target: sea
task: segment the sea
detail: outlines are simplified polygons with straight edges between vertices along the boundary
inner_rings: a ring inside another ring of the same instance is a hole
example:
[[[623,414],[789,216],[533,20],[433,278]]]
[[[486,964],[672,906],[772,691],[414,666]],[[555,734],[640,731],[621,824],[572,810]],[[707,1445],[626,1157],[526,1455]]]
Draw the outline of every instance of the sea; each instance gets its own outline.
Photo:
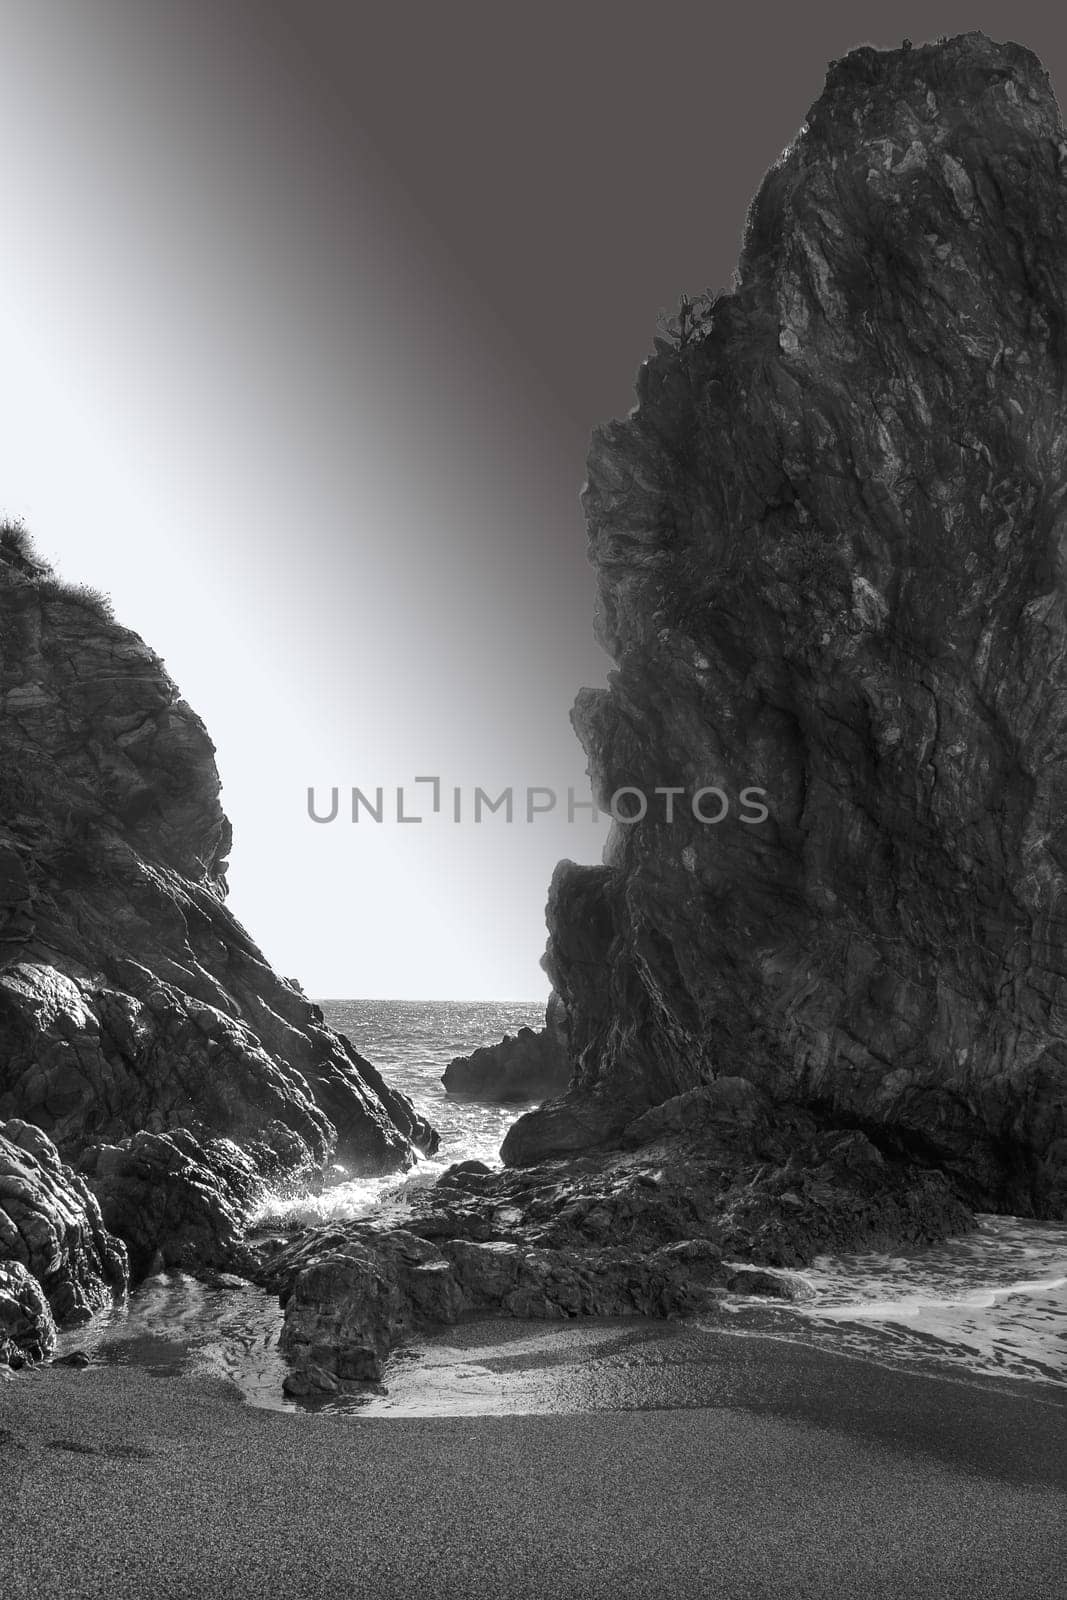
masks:
[[[819,1258],[804,1271],[783,1273],[798,1298],[782,1303],[730,1298],[714,1324],[695,1319],[685,1329],[688,1338],[769,1338],[825,1350],[890,1367],[1001,1381],[1010,1385],[1063,1386],[1067,1381],[1067,1226],[1011,1216],[980,1216],[976,1232],[919,1250]],[[317,1402],[292,1400],[282,1394],[285,1365],[277,1349],[282,1317],[275,1298],[237,1279],[222,1278],[209,1285],[175,1271],[148,1279],[122,1304],[61,1335],[58,1355],[82,1350],[96,1363],[135,1365],[166,1378],[189,1372],[226,1379],[252,1404],[280,1410],[350,1410],[353,1415],[473,1414],[587,1408],[618,1403],[617,1391],[596,1382],[596,1352],[629,1337],[615,1322],[570,1331],[585,1342],[568,1387],[522,1380],[520,1372],[560,1363],[558,1329],[537,1324],[511,1330],[499,1348],[483,1338],[477,1350],[447,1335],[422,1341],[393,1355],[379,1390]],[[265,1227],[380,1215],[402,1222],[413,1189],[433,1182],[451,1163],[473,1157],[498,1166],[500,1143],[518,1111],[449,1098],[440,1079],[450,1059],[544,1020],[542,1003],[346,1000],[320,1000],[325,1015],[441,1132],[440,1150],[404,1175],[343,1181],[320,1195],[266,1198],[256,1221]]]

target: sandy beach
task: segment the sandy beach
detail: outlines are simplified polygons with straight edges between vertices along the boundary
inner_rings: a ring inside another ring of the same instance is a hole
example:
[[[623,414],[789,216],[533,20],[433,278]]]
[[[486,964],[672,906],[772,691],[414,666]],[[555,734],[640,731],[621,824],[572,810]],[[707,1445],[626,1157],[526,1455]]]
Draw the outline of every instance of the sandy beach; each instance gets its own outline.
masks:
[[[0,1492],[4,1507],[0,1591],[9,1600],[53,1594],[114,1600],[253,1600],[278,1593],[296,1600],[353,1597],[512,1600],[685,1600],[689,1597],[963,1597],[1031,1600],[1061,1594],[1067,1550],[1067,1398],[1057,1388],[906,1373],[769,1339],[702,1335],[698,1349],[649,1329],[653,1358],[635,1356],[632,1393],[617,1376],[602,1408],[583,1414],[373,1417],[277,1413],[248,1406],[220,1379],[160,1378],[130,1368],[42,1369],[0,1384]],[[532,1330],[481,1326],[448,1333],[472,1352]],[[542,1371],[571,1366],[567,1345],[584,1337],[561,1329],[559,1353]]]

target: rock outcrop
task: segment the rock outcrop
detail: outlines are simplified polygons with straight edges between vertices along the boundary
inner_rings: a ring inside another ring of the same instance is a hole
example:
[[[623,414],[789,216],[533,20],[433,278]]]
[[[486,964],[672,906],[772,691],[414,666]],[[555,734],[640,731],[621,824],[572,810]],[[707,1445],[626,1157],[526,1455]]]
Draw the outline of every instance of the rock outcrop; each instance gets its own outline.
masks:
[[[158,660],[137,636],[116,625],[98,596],[60,584],[34,556],[20,528],[0,529],[0,1116],[35,1124],[100,1195],[104,1224],[130,1240],[134,1262],[222,1260],[262,1185],[313,1174],[332,1161],[368,1175],[404,1168],[437,1136],[292,984],[276,976],[225,904],[225,860],[230,841],[210,739]]]
[[[448,1170],[433,1189],[414,1194],[404,1222],[364,1221],[310,1231],[276,1253],[263,1275],[280,1293],[286,1312],[280,1345],[290,1362],[289,1392],[304,1396],[379,1381],[389,1349],[412,1335],[480,1314],[555,1319],[583,1316],[713,1316],[727,1294],[798,1296],[804,1281],[780,1270],[803,1266],[817,1253],[913,1246],[973,1227],[973,1218],[941,1173],[888,1158],[859,1130],[827,1130],[804,1108],[776,1105],[744,1079],[720,1079],[646,1115],[629,1152],[594,1153],[497,1173],[471,1161]]]
[[[553,994],[547,1005],[545,1026],[538,1031],[522,1026],[515,1036],[507,1035],[497,1044],[477,1048],[468,1056],[454,1058],[447,1066],[442,1081],[448,1095],[505,1104],[516,1104],[543,1099],[563,1093],[569,1082],[570,1066],[567,1048],[565,1015],[559,997]]]
[[[598,587],[597,634],[618,665],[606,691],[582,691],[573,713],[602,805],[626,786],[648,798],[647,816],[615,824],[602,867],[560,866],[550,894],[547,970],[568,1011],[573,1083],[566,1096],[518,1120],[503,1151],[513,1163],[619,1139],[653,1108],[728,1073],[866,1133],[882,1151],[940,1166],[978,1207],[1060,1217],[1067,1207],[1067,366],[1067,142],[1048,77],[1028,50],[971,34],[917,49],[856,51],[835,63],[801,133],[768,174],[752,207],[733,292],[684,307],[639,374],[635,410],[595,432],[583,496]],[[763,790],[764,822],[738,804],[747,787]]]

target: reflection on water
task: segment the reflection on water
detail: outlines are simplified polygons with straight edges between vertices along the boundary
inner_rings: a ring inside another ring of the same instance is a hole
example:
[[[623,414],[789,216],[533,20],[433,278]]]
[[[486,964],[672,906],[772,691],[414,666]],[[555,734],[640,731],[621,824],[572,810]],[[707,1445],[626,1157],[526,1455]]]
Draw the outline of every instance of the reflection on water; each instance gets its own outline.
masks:
[[[607,1410],[682,1409],[722,1403],[720,1363],[716,1362],[715,1341],[695,1326],[634,1317],[546,1323],[517,1322],[511,1319],[469,1323],[395,1353],[387,1364],[384,1385],[361,1404],[360,1414],[370,1418],[479,1415],[582,1414]],[[344,1399],[332,1403],[331,1410],[346,1410]]]
[[[277,1298],[241,1279],[221,1273],[209,1284],[182,1273],[159,1274],[143,1283],[124,1304],[98,1313],[89,1324],[61,1333],[57,1355],[83,1350],[94,1361],[111,1365],[134,1365],[162,1378],[189,1374],[227,1379],[236,1384],[250,1403],[275,1409],[297,1409],[281,1392],[287,1367],[276,1346],[283,1319]]]

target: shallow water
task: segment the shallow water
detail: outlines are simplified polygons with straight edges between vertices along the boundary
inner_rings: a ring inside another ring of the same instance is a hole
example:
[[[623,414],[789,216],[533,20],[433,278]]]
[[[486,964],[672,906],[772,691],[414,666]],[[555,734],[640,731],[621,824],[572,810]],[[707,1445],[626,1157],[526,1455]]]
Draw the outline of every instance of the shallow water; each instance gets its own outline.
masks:
[[[362,1416],[509,1413],[705,1403],[706,1381],[681,1378],[714,1362],[714,1343],[724,1331],[740,1339],[767,1336],[906,1368],[922,1367],[1050,1385],[1067,1383],[1067,1226],[1005,1217],[982,1217],[974,1234],[908,1253],[821,1258],[802,1272],[781,1275],[798,1280],[804,1299],[788,1304],[731,1298],[720,1321],[662,1324],[612,1322],[478,1326],[419,1342],[390,1358],[385,1390],[311,1405],[283,1397],[284,1364],[276,1348],[282,1317],[275,1299],[248,1284],[222,1277],[211,1287],[182,1274],[162,1275],[142,1285],[128,1302],[61,1336],[60,1354],[80,1348],[102,1363],[134,1364],[162,1376],[196,1373],[230,1379],[252,1404],[287,1410],[346,1410]],[[440,1152],[401,1177],[345,1182],[317,1197],[269,1201],[260,1209],[261,1222],[305,1223],[382,1213],[403,1219],[406,1195],[458,1160],[475,1157],[497,1166],[500,1141],[518,1111],[453,1100],[444,1094],[439,1077],[452,1057],[544,1020],[540,1005],[323,1001],[324,1013],[442,1133]]]
[[[58,1355],[80,1350],[102,1365],[135,1366],[164,1379],[188,1374],[226,1379],[236,1384],[249,1403],[273,1409],[297,1410],[281,1391],[287,1367],[277,1348],[283,1317],[276,1297],[240,1279],[220,1275],[216,1285],[207,1285],[184,1273],[164,1273],[149,1279],[137,1288],[126,1303],[99,1313],[90,1323],[60,1334]]]
[[[797,1274],[807,1298],[770,1313],[739,1304],[733,1313],[742,1332],[750,1322],[754,1329],[900,1365],[948,1365],[980,1373],[1044,1382],[1067,1382],[1067,1225],[989,1215],[980,1217],[977,1232],[903,1255],[870,1254],[817,1258],[811,1267]]]

